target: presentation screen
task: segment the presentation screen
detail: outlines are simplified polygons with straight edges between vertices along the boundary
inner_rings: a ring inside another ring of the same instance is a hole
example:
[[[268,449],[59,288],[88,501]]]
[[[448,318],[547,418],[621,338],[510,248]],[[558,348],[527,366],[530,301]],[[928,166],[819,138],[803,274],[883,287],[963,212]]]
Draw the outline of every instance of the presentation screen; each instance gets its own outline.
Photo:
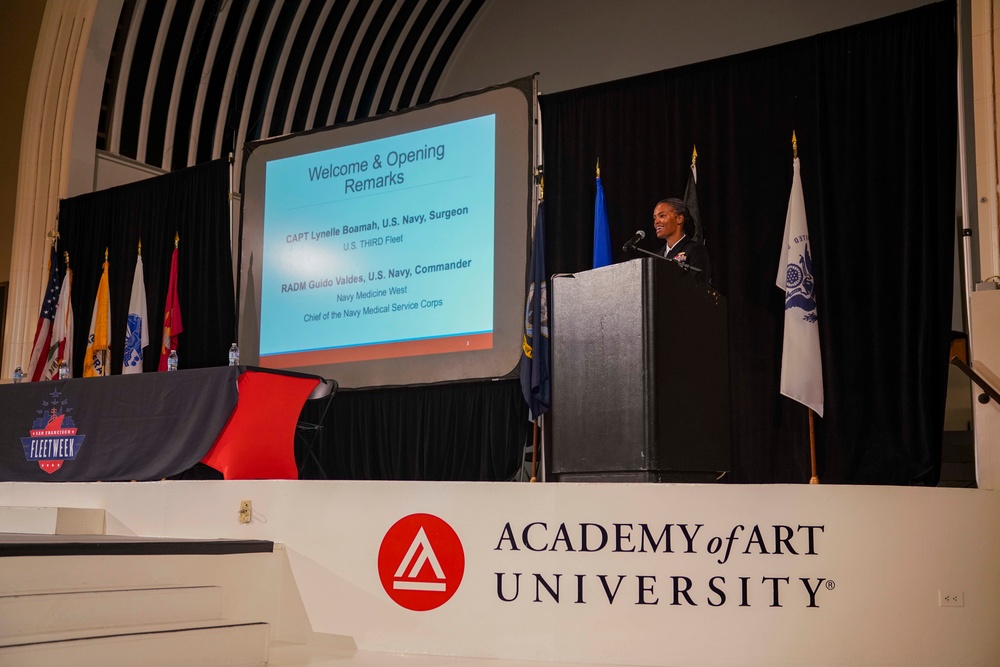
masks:
[[[520,357],[524,302],[524,273],[532,206],[532,102],[528,80],[361,122],[249,145],[245,160],[240,282],[240,345],[244,364],[321,374],[349,387],[428,383],[505,376],[514,370]]]

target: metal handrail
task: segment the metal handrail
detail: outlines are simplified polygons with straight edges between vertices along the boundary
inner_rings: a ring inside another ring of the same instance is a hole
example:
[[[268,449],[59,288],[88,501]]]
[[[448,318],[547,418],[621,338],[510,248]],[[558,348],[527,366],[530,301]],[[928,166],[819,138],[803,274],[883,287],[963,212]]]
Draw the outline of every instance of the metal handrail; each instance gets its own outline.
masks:
[[[987,404],[991,398],[1000,405],[1000,393],[994,388],[983,378],[957,356],[951,357],[951,363],[957,367],[971,379],[976,384],[984,391],[976,399],[982,404]]]

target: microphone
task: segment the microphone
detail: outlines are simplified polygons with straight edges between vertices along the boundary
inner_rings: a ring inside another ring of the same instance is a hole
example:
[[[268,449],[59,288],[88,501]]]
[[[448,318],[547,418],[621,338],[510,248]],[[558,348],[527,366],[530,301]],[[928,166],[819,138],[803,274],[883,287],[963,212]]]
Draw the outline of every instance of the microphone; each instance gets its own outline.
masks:
[[[642,230],[637,230],[633,236],[623,245],[623,251],[627,251],[631,249],[641,240],[645,238],[645,232]]]

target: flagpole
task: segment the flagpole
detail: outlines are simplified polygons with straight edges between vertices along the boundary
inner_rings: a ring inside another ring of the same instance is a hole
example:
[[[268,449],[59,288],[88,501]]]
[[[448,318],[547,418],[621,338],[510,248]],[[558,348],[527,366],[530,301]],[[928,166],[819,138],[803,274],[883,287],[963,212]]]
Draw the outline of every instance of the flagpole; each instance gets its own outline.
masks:
[[[533,112],[536,117],[537,136],[535,148],[535,164],[539,165],[536,169],[536,181],[538,189],[538,202],[542,201],[544,197],[544,171],[540,164],[542,145],[542,133],[541,118],[538,112],[538,101],[537,78],[532,76],[533,98]],[[539,429],[540,415],[532,419],[532,455],[530,483],[538,482],[537,473],[539,442]],[[534,216],[537,211],[537,207],[532,213]],[[533,239],[535,230],[533,230]]]
[[[817,468],[815,437],[815,414],[812,408],[807,408],[809,419],[809,431],[811,470],[810,484],[818,485],[820,482],[818,475]],[[793,129],[792,141],[793,155],[793,159],[797,159],[797,139],[795,131]]]
[[[817,468],[815,437],[815,414],[812,408],[807,408],[809,419],[809,430],[811,470],[810,484],[818,485],[820,482],[818,475]],[[793,155],[793,159],[797,159],[797,139],[794,129],[792,139]]]
[[[815,433],[814,412],[811,408],[807,408],[809,415],[810,454],[811,456],[811,473],[810,484],[820,484],[820,482],[817,471],[816,447],[815,442]]]
[[[530,482],[533,483],[537,482],[538,442],[539,444],[539,423],[541,416],[539,415],[532,420],[532,462]],[[537,180],[538,184],[538,201],[544,201],[544,174],[541,174]],[[599,159],[598,161],[598,175],[599,173]]]
[[[538,449],[539,417],[532,421],[533,427],[533,437],[532,460],[532,465],[530,481],[531,483],[537,482],[537,455]]]
[[[72,377],[72,324],[67,326],[67,335],[66,344],[62,346],[61,356],[57,361],[56,377],[59,378],[59,369],[65,359],[68,367],[68,377]],[[67,288],[71,289],[72,283],[72,273],[70,269],[70,256],[67,250],[63,252],[68,280]],[[68,309],[68,314],[65,313],[61,315],[64,322],[69,322],[72,317],[72,308],[68,297],[67,302],[70,306]]]

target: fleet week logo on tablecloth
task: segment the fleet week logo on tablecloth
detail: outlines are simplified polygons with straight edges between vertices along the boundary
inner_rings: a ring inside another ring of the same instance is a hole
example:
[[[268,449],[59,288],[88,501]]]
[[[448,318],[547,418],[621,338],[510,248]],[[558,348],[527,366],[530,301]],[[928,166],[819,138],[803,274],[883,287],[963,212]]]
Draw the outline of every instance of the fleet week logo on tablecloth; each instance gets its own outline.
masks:
[[[809,322],[817,322],[817,316],[816,301],[814,292],[815,286],[812,270],[812,263],[810,250],[807,243],[804,255],[799,255],[799,263],[788,263],[786,271],[786,302],[785,309],[798,308],[804,311],[803,319]]]
[[[416,611],[427,611],[441,606],[455,594],[464,576],[465,556],[461,541],[452,527],[437,516],[420,513],[404,517],[390,527],[383,538],[378,555],[378,573],[384,589],[391,599],[404,608]]]
[[[41,416],[35,420],[30,431],[30,437],[21,437],[22,446],[27,461],[37,461],[40,468],[50,475],[60,469],[66,460],[74,460],[86,436],[77,434],[78,430],[72,418],[69,414],[74,408],[67,407],[68,400],[61,398],[62,394],[56,388],[51,395],[51,400],[42,401],[43,409],[35,411]]]

